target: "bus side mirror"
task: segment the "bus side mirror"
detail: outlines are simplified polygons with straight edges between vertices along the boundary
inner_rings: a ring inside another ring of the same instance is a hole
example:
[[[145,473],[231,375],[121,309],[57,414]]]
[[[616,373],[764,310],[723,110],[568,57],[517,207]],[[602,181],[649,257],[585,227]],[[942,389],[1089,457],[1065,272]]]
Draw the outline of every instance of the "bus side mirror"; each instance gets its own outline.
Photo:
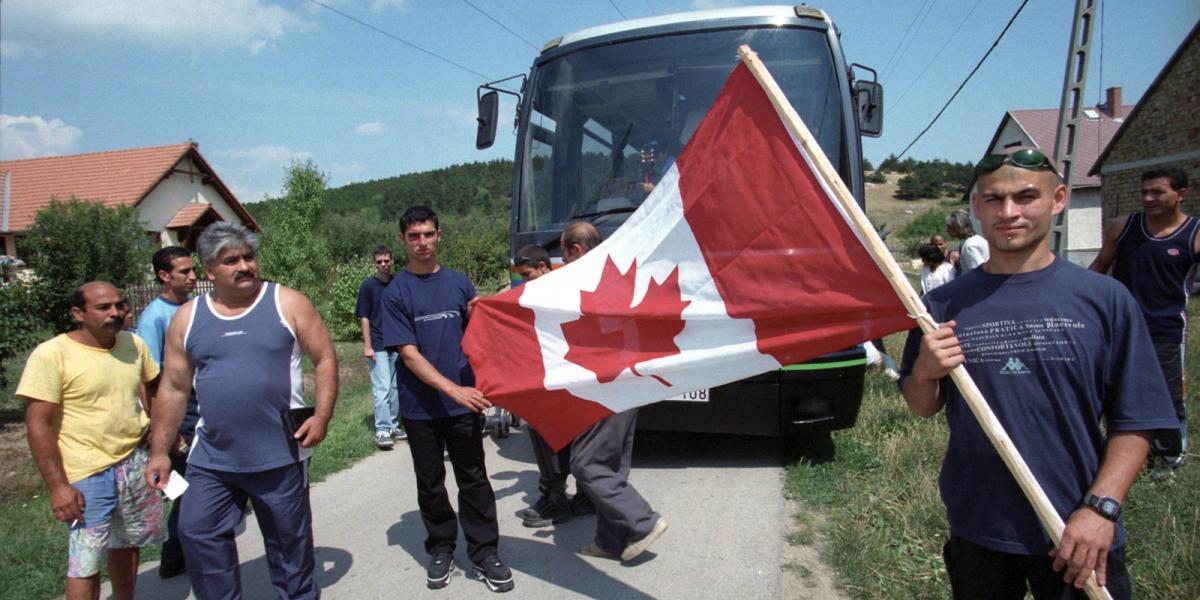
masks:
[[[861,136],[878,137],[882,134],[883,110],[883,86],[874,81],[859,80],[854,82],[854,92],[856,108],[858,115],[859,129]]]
[[[499,98],[497,91],[490,91],[478,97],[477,135],[476,142],[476,148],[480,150],[491,147],[495,141],[497,119],[498,119]]]

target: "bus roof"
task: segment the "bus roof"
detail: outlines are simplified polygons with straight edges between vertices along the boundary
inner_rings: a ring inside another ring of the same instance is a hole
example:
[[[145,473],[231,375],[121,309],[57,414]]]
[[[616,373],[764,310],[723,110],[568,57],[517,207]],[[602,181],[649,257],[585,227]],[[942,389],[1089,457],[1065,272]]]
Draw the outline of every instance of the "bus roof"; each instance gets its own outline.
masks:
[[[798,17],[822,20],[826,23],[830,22],[825,12],[819,9],[801,5],[795,6],[753,6],[692,11],[628,20],[587,28],[553,39],[546,43],[542,52],[590,39],[633,31],[674,25],[690,22],[753,18],[776,19],[782,24]]]

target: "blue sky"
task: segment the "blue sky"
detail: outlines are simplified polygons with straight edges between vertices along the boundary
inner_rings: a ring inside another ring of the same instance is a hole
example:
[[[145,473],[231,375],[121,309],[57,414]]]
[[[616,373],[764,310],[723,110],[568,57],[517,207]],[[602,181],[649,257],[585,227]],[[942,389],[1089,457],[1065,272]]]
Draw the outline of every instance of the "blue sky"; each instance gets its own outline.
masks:
[[[492,150],[474,150],[474,88],[486,80],[433,58],[305,0],[3,0],[0,11],[0,158],[9,159],[177,143],[192,138],[243,202],[279,194],[284,166],[293,158],[312,158],[335,186],[470,161],[512,157],[514,138],[505,126]],[[847,60],[877,68],[886,89],[884,137],[864,140],[866,155],[875,162],[904,148],[929,121],[1001,31],[1021,0],[834,0],[808,3],[826,10],[840,28]],[[321,0],[327,4],[480,73],[496,78],[527,72],[538,47],[555,36],[599,24],[632,18],[741,3],[706,0],[434,0]],[[909,152],[913,157],[972,161],[982,152],[1005,110],[1058,106],[1074,4],[1066,0],[1032,0],[992,56],[934,128]],[[1126,104],[1136,102],[1200,16],[1196,0],[1102,0],[1088,80],[1087,104],[1100,102],[1104,86],[1123,86]],[[472,7],[471,3],[512,30],[511,34]],[[513,114],[506,98],[500,114]]]

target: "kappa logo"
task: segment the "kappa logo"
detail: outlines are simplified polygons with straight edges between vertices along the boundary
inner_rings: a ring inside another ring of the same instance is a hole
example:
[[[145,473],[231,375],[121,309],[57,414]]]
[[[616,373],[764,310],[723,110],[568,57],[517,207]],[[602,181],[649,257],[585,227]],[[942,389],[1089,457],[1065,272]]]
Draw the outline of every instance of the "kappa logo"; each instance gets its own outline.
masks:
[[[223,334],[222,337],[230,337],[237,336],[246,335],[246,332],[242,330],[234,330],[232,331],[228,331]]]
[[[459,317],[459,312],[455,310],[444,311],[427,315],[419,316],[414,318],[414,321],[419,322],[430,321],[444,319],[451,319]]]
[[[1029,374],[1030,370],[1016,357],[1009,357],[1005,365],[1000,369],[1000,374],[1010,375],[1025,374]]]

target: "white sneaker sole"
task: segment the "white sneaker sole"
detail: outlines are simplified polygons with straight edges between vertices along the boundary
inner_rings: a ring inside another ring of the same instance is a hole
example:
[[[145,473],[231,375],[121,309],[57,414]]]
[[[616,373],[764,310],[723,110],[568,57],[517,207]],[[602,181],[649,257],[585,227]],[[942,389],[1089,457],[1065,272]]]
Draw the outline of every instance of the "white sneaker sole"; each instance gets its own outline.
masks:
[[[490,591],[500,593],[511,591],[514,587],[513,579],[510,577],[504,580],[495,580],[489,579],[483,569],[476,566],[472,570],[471,574],[472,578],[479,580],[484,582]]]

